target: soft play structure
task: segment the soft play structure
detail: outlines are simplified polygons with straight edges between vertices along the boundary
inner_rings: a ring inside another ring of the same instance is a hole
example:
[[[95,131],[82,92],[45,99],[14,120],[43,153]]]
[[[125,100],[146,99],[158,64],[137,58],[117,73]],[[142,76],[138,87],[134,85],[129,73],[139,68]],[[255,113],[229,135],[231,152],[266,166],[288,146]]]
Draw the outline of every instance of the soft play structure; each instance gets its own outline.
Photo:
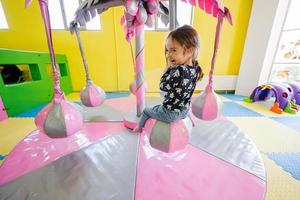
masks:
[[[26,51],[7,49],[0,49],[0,66],[5,66],[9,67],[11,66],[26,65],[30,74],[32,80],[24,80],[23,82],[10,84],[5,84],[2,76],[0,74],[0,96],[1,96],[6,110],[9,117],[12,117],[41,105],[47,103],[51,100],[53,92],[53,80],[49,74],[47,67],[51,62],[49,58],[49,53],[34,52],[30,51]],[[59,54],[55,54],[61,75],[60,78],[60,84],[62,89],[66,94],[70,94],[72,91],[72,87],[68,64],[66,56]]]
[[[81,40],[80,33],[77,22],[73,21],[70,26],[70,28],[72,35],[75,31],[77,39],[82,58],[86,75],[86,85],[82,90],[80,94],[81,102],[86,106],[91,107],[100,106],[104,101],[106,96],[104,90],[98,86],[97,86],[92,82],[89,71],[88,66],[83,48],[82,42]]]
[[[148,120],[142,133],[138,134],[133,133],[130,129],[135,126],[145,106],[155,105],[161,103],[161,98],[145,97],[146,84],[144,78],[144,25],[152,26],[155,19],[155,15],[159,13],[160,17],[170,16],[170,26],[172,30],[176,25],[176,1],[154,0],[85,0],[76,11],[74,20],[71,25],[71,29],[86,24],[94,17],[112,7],[121,6],[125,8],[121,21],[126,34],[126,39],[130,45],[134,37],[135,41],[134,71],[135,77],[131,89],[135,97],[129,97],[114,99],[108,99],[100,105],[91,105],[93,95],[88,95],[88,106],[79,106],[67,101],[60,88],[59,75],[52,42],[48,6],[48,0],[38,0],[45,26],[53,71],[54,83],[54,92],[52,101],[34,118],[38,129],[31,133],[19,143],[15,147],[6,158],[0,169],[0,197],[4,199],[53,199],[64,200],[68,199],[81,200],[107,199],[124,200],[156,200],[160,199],[217,200],[264,200],[266,190],[266,177],[265,168],[259,152],[253,142],[234,124],[220,115],[222,103],[213,89],[213,76],[221,28],[224,17],[231,24],[231,18],[229,10],[218,0],[182,0],[185,2],[198,7],[207,13],[217,18],[214,49],[208,83],[205,90],[194,98],[191,115],[185,119],[167,123],[152,119]],[[78,33],[78,41],[84,64],[88,81],[90,79],[80,38]],[[26,0],[26,7],[30,4],[32,0]]]
[[[243,100],[250,103],[258,101],[263,101],[271,99],[273,96],[275,99],[274,104],[271,108],[270,110],[275,113],[280,114],[284,112],[291,114],[295,114],[299,111],[300,107],[300,83],[294,82],[285,82],[281,83],[277,82],[271,82],[259,86],[255,88],[250,96],[246,98]]]

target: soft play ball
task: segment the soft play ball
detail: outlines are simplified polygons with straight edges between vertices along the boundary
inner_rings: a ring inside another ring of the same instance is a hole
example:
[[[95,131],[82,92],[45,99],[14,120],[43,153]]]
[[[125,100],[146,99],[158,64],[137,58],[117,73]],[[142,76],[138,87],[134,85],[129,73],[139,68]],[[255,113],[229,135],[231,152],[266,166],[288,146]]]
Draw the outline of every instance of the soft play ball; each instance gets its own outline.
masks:
[[[37,115],[35,119],[35,123],[38,128],[51,138],[59,138],[66,137],[73,134],[82,129],[83,124],[83,120],[82,116],[72,103],[69,102],[63,99],[58,102],[54,102],[54,100],[41,110]]]
[[[198,118],[204,120],[213,120],[220,116],[221,112],[222,112],[223,104],[221,100],[217,94],[213,91],[209,92],[203,92],[196,97],[192,104],[192,113]]]
[[[89,82],[85,88],[81,91],[80,96],[82,104],[88,107],[94,107],[99,106],[105,101],[106,95],[104,91],[102,89],[91,82]]]
[[[149,135],[150,145],[154,148],[169,153],[177,151],[185,148],[185,147],[188,143],[189,139],[189,135],[192,129],[192,122],[191,120],[188,116],[187,118],[169,123],[164,122],[160,121],[150,118],[147,122],[145,127],[145,131],[150,134]]]

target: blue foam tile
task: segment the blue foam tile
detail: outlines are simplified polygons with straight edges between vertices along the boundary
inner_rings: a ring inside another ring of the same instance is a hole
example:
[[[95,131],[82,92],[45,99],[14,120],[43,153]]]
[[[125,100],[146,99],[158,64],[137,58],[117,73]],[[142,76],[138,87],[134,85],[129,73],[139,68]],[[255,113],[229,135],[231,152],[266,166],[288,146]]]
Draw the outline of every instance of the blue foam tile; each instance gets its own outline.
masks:
[[[262,115],[245,107],[234,102],[222,102],[224,103],[223,112],[222,111],[223,116],[228,117],[241,117],[245,116],[250,117],[254,116],[257,117],[262,117]]]
[[[246,96],[237,95],[231,94],[219,94],[219,95],[229,99],[233,101],[243,101],[243,100]]]
[[[294,179],[300,180],[300,152],[295,153],[291,153],[282,152],[278,153],[267,153],[267,156],[272,160],[278,165],[282,167],[284,171],[285,171],[291,174]]]
[[[5,155],[1,155],[0,153],[0,160],[4,160],[5,159]]]
[[[272,119],[278,122],[287,126],[296,130],[300,133],[300,117],[269,117]]]
[[[16,116],[17,117],[35,117],[39,111],[45,107],[46,105],[47,104],[43,104],[41,105],[36,107],[32,109],[22,113]]]
[[[119,98],[123,97],[127,97],[131,94],[128,92],[106,92],[106,99]]]

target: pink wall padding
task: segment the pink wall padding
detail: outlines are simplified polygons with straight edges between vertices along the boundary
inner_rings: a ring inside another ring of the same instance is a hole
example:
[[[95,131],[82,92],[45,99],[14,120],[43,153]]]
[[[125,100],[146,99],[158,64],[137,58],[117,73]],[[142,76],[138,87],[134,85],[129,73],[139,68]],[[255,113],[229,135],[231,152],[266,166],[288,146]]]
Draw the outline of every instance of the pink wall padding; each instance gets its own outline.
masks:
[[[57,159],[80,149],[95,142],[100,139],[112,134],[112,133],[121,131],[124,128],[122,123],[85,123],[83,129],[75,134],[65,138],[53,139],[50,138],[45,134],[37,130],[28,135],[26,138],[16,145],[16,146],[7,157],[4,162],[0,169],[0,185],[8,182],[33,170],[37,169],[46,165],[52,162]]]
[[[183,151],[179,151],[172,153],[165,153],[151,148],[147,136],[142,132],[140,143],[140,148],[137,172],[135,198],[137,200],[164,200],[168,199],[211,200],[259,200],[263,200],[266,189],[266,183],[262,180],[251,174],[243,170],[204,152],[190,145],[187,146]]]

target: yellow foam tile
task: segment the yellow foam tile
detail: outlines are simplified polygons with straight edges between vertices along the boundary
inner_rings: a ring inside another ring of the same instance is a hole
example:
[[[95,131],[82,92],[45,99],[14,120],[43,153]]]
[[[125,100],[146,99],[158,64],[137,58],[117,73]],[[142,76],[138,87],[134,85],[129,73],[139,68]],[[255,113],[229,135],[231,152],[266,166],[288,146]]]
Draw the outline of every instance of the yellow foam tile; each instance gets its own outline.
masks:
[[[273,161],[266,156],[267,155],[262,155],[262,156],[267,174],[267,189],[266,196],[265,200],[300,200],[300,181],[293,178],[290,173],[289,173],[285,171]]]
[[[33,131],[37,129],[33,118],[7,118],[9,119],[0,122],[0,154],[4,155],[8,155],[9,153],[15,146],[18,143],[29,134]]]
[[[80,93],[78,92],[73,92],[71,93],[66,96],[68,100],[73,101],[80,101]]]
[[[228,102],[229,100],[231,103],[232,100],[223,96],[219,95],[218,95],[222,101]]]
[[[284,111],[282,114],[278,114],[271,111],[270,110],[274,103],[274,101],[262,101],[250,103],[245,102],[241,101],[242,102],[235,102],[243,106],[260,114],[264,116],[273,117],[298,117],[300,116],[300,112],[299,112],[296,114],[295,115],[286,113]]]
[[[0,167],[2,165],[3,161],[4,160],[0,160]]]
[[[243,117],[239,118],[233,117],[228,117],[228,119],[234,123],[248,135],[256,145],[260,151],[267,152],[300,152],[300,147],[299,143],[300,139],[300,132],[299,132],[269,118],[265,117]]]

